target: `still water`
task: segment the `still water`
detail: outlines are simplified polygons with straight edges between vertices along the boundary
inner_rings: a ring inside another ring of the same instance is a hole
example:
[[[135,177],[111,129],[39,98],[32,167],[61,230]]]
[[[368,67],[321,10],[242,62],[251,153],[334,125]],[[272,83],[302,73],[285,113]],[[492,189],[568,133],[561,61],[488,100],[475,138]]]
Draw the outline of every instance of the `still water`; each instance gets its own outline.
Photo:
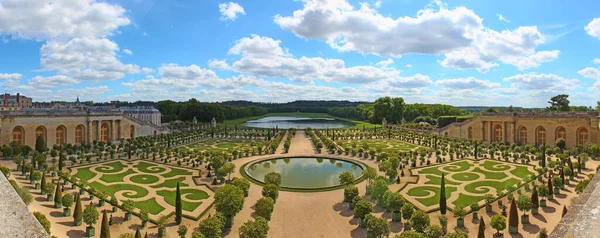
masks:
[[[287,129],[294,128],[299,129],[312,128],[316,129],[337,128],[343,128],[348,127],[353,125],[352,123],[332,118],[317,118],[295,117],[289,117],[267,117],[255,120],[251,120],[242,124],[249,127],[262,128],[273,128],[277,127],[281,129]]]

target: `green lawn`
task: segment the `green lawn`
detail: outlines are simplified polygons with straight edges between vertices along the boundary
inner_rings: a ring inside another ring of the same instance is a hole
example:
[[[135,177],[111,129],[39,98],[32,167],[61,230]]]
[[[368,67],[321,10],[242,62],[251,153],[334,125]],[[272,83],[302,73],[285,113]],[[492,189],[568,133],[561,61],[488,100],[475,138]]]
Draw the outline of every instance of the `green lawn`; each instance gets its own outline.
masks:
[[[170,167],[171,171],[167,173],[163,174],[160,175],[165,178],[170,178],[179,175],[193,175],[193,173],[187,170],[179,169],[172,167]]]
[[[166,169],[157,164],[140,161],[135,167],[142,172],[147,173],[154,174],[158,174],[163,172],[167,170]],[[149,168],[149,167],[153,167],[154,168]]]
[[[131,169],[130,169],[125,172],[117,174],[105,174],[100,177],[100,181],[101,180],[107,183],[111,183],[124,182],[124,177],[128,175],[133,174],[136,172]]]
[[[136,202],[134,200],[134,205],[139,208],[142,209],[147,209],[150,214],[156,215],[160,213],[166,209],[156,202],[156,198],[152,198],[147,200]]]
[[[150,184],[155,183],[159,181],[159,178],[155,176],[146,174],[139,174],[141,175],[136,175],[131,177],[130,180],[133,182],[140,184]]]
[[[84,167],[86,168],[78,168],[76,174],[72,176],[74,176],[78,178],[82,181],[87,181],[90,179],[91,179],[96,176],[96,173],[92,172],[89,167]]]
[[[439,187],[429,186],[420,186],[422,187],[414,188],[408,191],[408,194],[412,196],[427,196],[430,192],[434,194],[434,196],[427,198],[414,198],[421,203],[426,206],[430,206],[434,205],[439,204],[440,195],[440,189]],[[450,198],[451,193],[455,192],[457,189],[454,187],[449,187],[447,186],[445,191],[447,199],[449,196]]]
[[[120,161],[114,161],[116,162],[107,163],[103,164],[99,167],[96,168],[97,171],[105,173],[113,173],[118,172],[123,170],[124,166]],[[111,167],[112,168],[107,168],[107,167]]]
[[[120,191],[127,190],[129,190],[124,193],[124,197],[129,198],[140,198],[144,197],[148,195],[148,191],[145,189],[141,187],[131,184],[116,184],[108,185],[101,184],[97,182],[93,182],[89,184],[92,187],[96,190],[99,191],[106,191],[110,196],[114,196],[115,193]]]
[[[165,188],[163,187],[170,188],[175,188],[178,182],[180,183],[180,187],[184,187],[188,186],[187,184],[182,182],[182,181],[186,179],[181,177],[179,178],[169,179],[164,182],[160,184],[150,186],[153,188]]]
[[[338,145],[339,145],[343,148],[354,148],[353,145],[356,145],[355,149],[362,148],[364,144],[368,145],[367,151],[372,149],[377,151],[378,149],[389,154],[395,154],[399,152],[404,152],[409,151],[420,146],[404,142],[395,140],[379,139],[363,139],[361,140],[347,140],[337,141]]]
[[[485,169],[492,171],[505,171],[509,169],[511,167],[501,162],[489,160],[485,160],[484,164],[483,165]]]
[[[364,127],[370,128],[377,127],[381,127],[381,125],[373,124],[363,121],[359,121],[345,118],[337,117],[331,115],[326,113],[310,113],[296,112],[294,113],[268,113],[264,115],[260,116],[250,117],[232,120],[227,120],[223,123],[219,123],[219,126],[226,126],[230,128],[237,126],[237,128],[248,128],[242,124],[245,122],[250,120],[254,120],[266,117],[279,116],[299,117],[316,118],[322,118],[326,117],[333,118],[340,120],[346,121],[355,124],[352,126],[345,129],[361,129]]]
[[[195,189],[181,189],[182,205],[182,209],[190,212],[195,210],[202,202],[192,202],[186,201],[186,197],[187,198],[195,200],[200,200],[208,198],[208,194],[203,191]],[[171,205],[175,207],[175,201],[176,191],[160,190],[156,193],[163,197],[164,197],[165,201]]]

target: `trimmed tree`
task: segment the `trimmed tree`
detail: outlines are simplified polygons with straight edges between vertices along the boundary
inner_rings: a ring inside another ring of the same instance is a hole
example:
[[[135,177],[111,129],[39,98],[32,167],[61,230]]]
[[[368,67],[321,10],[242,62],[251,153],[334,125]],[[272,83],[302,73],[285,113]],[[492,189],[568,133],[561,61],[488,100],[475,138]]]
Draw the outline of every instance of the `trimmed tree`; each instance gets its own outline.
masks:
[[[483,217],[480,221],[478,229],[478,233],[477,238],[485,238],[485,223]]]
[[[406,222],[404,223],[404,227],[405,231],[408,230],[410,230],[410,223],[409,219],[411,219],[412,215],[413,214],[415,210],[412,204],[408,203],[405,203],[401,209],[402,218],[404,218]]]
[[[371,215],[370,214],[367,220],[367,237],[386,237],[389,235],[390,231],[390,226],[386,219],[380,218],[378,218]]]
[[[445,176],[443,172],[442,175],[440,189],[440,200],[439,198],[440,213],[443,215],[447,214],[446,213],[446,208],[447,204],[446,203],[445,184]]]
[[[509,232],[512,234],[517,233],[518,229],[519,220],[518,215],[517,207],[515,199],[514,198],[511,200],[511,204],[509,214]]]
[[[182,220],[182,204],[181,197],[180,186],[179,182],[177,182],[176,191],[175,210],[175,220],[176,224],[180,224]]]
[[[85,209],[83,213],[83,221],[88,225],[86,228],[86,235],[89,237],[93,237],[95,233],[95,230],[94,225],[96,224],[99,217],[99,214],[95,206],[90,201],[90,203]]]
[[[532,208],[532,214],[538,214],[539,202],[539,197],[537,189],[538,188],[534,185],[530,200],[531,200]]]
[[[198,231],[206,238],[221,238],[222,236],[222,232],[224,228],[224,222],[216,215],[207,218],[201,221],[198,227]]]
[[[274,200],[269,197],[264,197],[260,199],[256,203],[255,207],[255,211],[256,215],[265,218],[266,220],[270,220],[271,218],[272,213],[274,209]]]
[[[268,197],[272,198],[275,203],[277,198],[278,198],[279,190],[278,186],[274,184],[268,184],[264,186],[262,190],[262,194],[264,197]]]
[[[354,174],[348,171],[344,171],[346,172],[342,172],[339,176],[339,181],[341,185],[347,185],[351,184],[356,180]]]
[[[533,205],[530,198],[528,198],[524,195],[520,195],[517,202],[517,205],[519,209],[523,213],[521,216],[521,223],[524,224],[528,224],[529,222],[529,215],[527,215],[527,212],[531,209]]]
[[[37,135],[35,146],[35,150],[40,153],[43,153],[45,151],[46,147],[46,145],[43,137],[41,136],[43,135],[39,135],[38,137]]]
[[[61,199],[61,203],[63,207],[64,217],[70,216],[70,208],[73,204],[74,202],[74,198],[72,194],[65,194]]]
[[[188,230],[187,226],[183,225],[180,225],[177,230],[177,232],[179,236],[179,237],[184,238],[185,238],[186,234],[187,234]]]
[[[248,196],[249,189],[250,187],[250,183],[247,179],[243,178],[236,177],[232,180],[231,184],[241,189],[246,197]]]
[[[461,228],[464,227],[464,216],[465,216],[467,212],[463,206],[457,205],[456,205],[453,211],[453,215],[457,218],[457,227]]]
[[[359,191],[357,187],[353,185],[349,184],[351,185],[347,185],[344,190],[344,202],[349,202],[351,203],[354,198],[355,197],[359,195]]]
[[[490,223],[491,227],[498,231],[497,232],[495,235],[496,236],[500,236],[501,238],[502,234],[501,231],[505,229],[506,229],[506,218],[503,216],[496,214],[491,218],[491,222]]]
[[[77,192],[75,196],[76,203],[73,215],[75,226],[77,226],[81,225],[83,216],[82,215],[83,211],[82,208],[80,195]]]
[[[267,237],[267,235],[269,228],[267,220],[262,217],[258,216],[254,221],[251,220],[244,223],[244,225],[240,227],[239,232],[239,237],[242,238],[258,238]]]
[[[102,220],[101,225],[100,238],[110,238],[110,227],[108,221],[108,220],[106,212],[103,212]]]
[[[54,200],[54,207],[57,208],[61,208],[62,203],[62,188],[59,186],[58,186],[55,191]]]
[[[216,211],[222,213],[226,218],[225,227],[231,227],[233,221],[233,217],[243,208],[244,200],[244,196],[243,191],[239,188],[233,185],[229,184],[225,184],[225,185],[217,189],[215,193],[215,207]]]
[[[427,226],[424,233],[425,237],[433,237],[437,238],[444,237],[445,232],[444,231],[440,225],[436,224],[432,224],[428,226]]]
[[[426,227],[430,225],[430,220],[429,215],[422,211],[416,208],[410,219],[410,223],[412,227],[415,231],[423,233],[424,232]]]
[[[355,216],[359,218],[360,220],[360,227],[365,227],[366,225],[365,216],[373,211],[373,207],[371,203],[363,199],[361,199],[355,204],[354,211]]]
[[[401,194],[397,193],[392,193],[391,195],[387,197],[386,202],[387,208],[392,211],[392,221],[401,221],[401,215],[400,211],[405,202],[405,201]]]
[[[279,173],[273,172],[269,172],[271,173],[266,174],[264,178],[264,183],[268,185],[268,184],[272,184],[277,186],[278,187],[280,186],[281,182],[281,176]]]

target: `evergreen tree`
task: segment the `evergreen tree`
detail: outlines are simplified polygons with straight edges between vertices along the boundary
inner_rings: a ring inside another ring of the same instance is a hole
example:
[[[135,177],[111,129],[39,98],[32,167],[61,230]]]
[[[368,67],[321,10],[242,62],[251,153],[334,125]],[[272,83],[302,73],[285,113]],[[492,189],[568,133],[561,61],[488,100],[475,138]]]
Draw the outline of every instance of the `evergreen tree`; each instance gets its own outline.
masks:
[[[100,238],[110,238],[110,227],[108,221],[106,212],[103,212],[102,221],[101,225]]]
[[[549,175],[548,181],[548,185],[549,193],[551,194],[553,191],[552,176],[551,172]]]
[[[77,192],[76,194],[76,205],[73,213],[74,223],[79,224],[81,223],[82,219],[82,208],[80,195]]]
[[[181,201],[180,186],[178,181],[177,185],[176,194],[176,202],[175,220],[177,224],[180,224],[182,220],[182,206]]]
[[[59,163],[58,167],[58,171],[61,172],[62,172],[63,167],[64,157],[63,153],[61,152],[59,156],[59,160],[58,163]]]
[[[536,208],[539,207],[539,197],[536,186],[534,184],[532,195],[531,193],[531,197],[532,207]]]
[[[475,142],[474,155],[475,159],[478,159],[478,144],[479,143]]]
[[[44,152],[46,147],[44,139],[43,140],[42,135],[38,135],[40,136],[37,136],[35,146],[35,150],[40,153],[42,153]]]
[[[33,176],[34,172],[34,167],[36,166],[32,164],[31,168],[30,169],[30,175],[29,173],[30,177],[30,182],[33,183],[34,179],[33,177],[35,176]],[[35,161],[34,159],[33,161]]]
[[[141,238],[141,233],[139,229],[139,227],[137,227],[136,232],[134,237],[137,238]]]
[[[440,198],[439,202],[440,210],[441,214],[444,215],[446,214],[446,204],[445,185],[445,176],[442,172],[441,184],[440,189]]]
[[[518,214],[517,207],[514,197],[511,201],[511,205],[509,213],[509,227],[516,229],[518,229],[519,219]]]
[[[55,191],[54,201],[55,203],[55,208],[60,208],[62,204],[62,189],[59,182]]]
[[[479,225],[477,238],[485,238],[485,223],[483,217],[480,221]]]
[[[41,191],[46,191],[46,179],[45,174],[43,171],[42,173],[41,185],[40,187]]]

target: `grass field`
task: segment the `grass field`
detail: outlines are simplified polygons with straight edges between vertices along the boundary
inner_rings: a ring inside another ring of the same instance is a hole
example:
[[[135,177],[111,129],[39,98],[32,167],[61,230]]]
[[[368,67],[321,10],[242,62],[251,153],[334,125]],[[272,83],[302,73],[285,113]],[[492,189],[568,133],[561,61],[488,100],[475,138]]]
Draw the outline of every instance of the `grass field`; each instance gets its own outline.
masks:
[[[209,196],[207,192],[203,191],[206,187],[196,186],[188,180],[194,174],[194,170],[172,167],[145,161],[135,161],[131,162],[117,161],[112,161],[104,163],[85,166],[75,168],[74,177],[88,182],[90,187],[97,191],[104,191],[111,197],[119,194],[123,197],[118,200],[133,199],[135,206],[141,209],[148,209],[148,212],[153,215],[158,215],[164,211],[173,211],[175,204],[175,189],[178,181],[180,185],[182,193],[182,208],[192,215],[196,210]],[[160,204],[170,204],[169,208]]]
[[[243,139],[231,139],[219,138],[215,139],[211,138],[209,139],[204,139],[194,143],[182,146],[176,147],[185,151],[186,151],[191,149],[198,152],[209,152],[213,153],[218,152],[226,152],[231,151],[235,148],[240,152],[244,151],[245,148],[249,148],[251,152],[259,143],[263,143],[264,141],[257,140]],[[253,148],[252,144],[256,145]]]
[[[384,152],[391,154],[399,152],[405,152],[418,147],[417,145],[395,140],[379,139],[364,139],[360,140],[345,140],[336,142],[343,148],[352,148],[355,144],[357,149],[359,148],[363,148],[363,144],[367,144],[369,149],[367,150],[373,149],[377,151],[379,149]]]
[[[522,182],[529,181],[529,177],[534,174],[532,167],[527,165],[515,164],[491,160],[474,161],[470,160],[459,161],[412,170],[412,174],[418,176],[418,183],[408,185],[400,192],[413,198],[417,201],[416,205],[425,210],[431,210],[437,208],[439,203],[439,194],[442,174],[445,174],[446,192],[449,208],[458,205],[467,207],[472,204],[483,200],[485,194],[490,194],[496,196],[498,192],[506,192],[507,186],[513,186]]]
[[[375,127],[381,127],[381,125],[373,124],[368,122],[349,119],[346,118],[336,117],[326,113],[311,113],[298,112],[294,113],[268,113],[262,116],[250,117],[232,120],[228,120],[218,125],[225,126],[232,128],[235,126],[238,128],[248,128],[242,124],[245,122],[250,120],[254,120],[266,117],[277,116],[301,117],[314,118],[325,118],[323,117],[333,118],[353,123],[354,125],[346,129],[362,129],[364,125],[364,127],[372,128]]]

